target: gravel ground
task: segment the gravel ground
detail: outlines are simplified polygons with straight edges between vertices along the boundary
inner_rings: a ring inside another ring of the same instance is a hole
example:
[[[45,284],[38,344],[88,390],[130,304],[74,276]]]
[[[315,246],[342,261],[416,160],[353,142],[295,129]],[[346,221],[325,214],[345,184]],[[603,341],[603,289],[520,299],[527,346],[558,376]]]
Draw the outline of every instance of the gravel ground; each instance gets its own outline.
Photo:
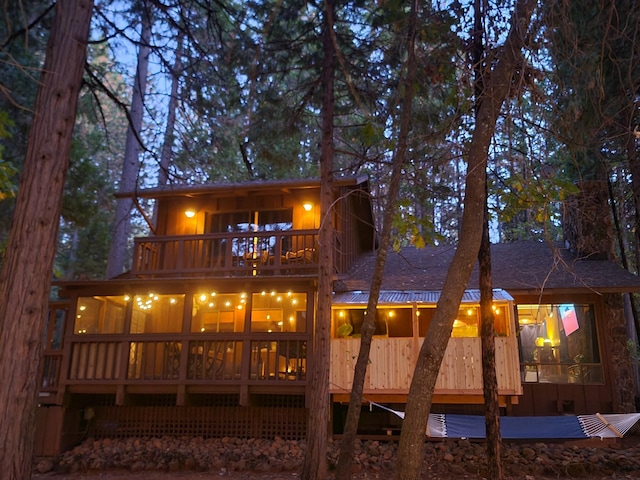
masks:
[[[55,459],[41,459],[36,462],[32,480],[75,480],[84,479],[121,480],[128,478],[139,480],[193,480],[207,478],[294,480],[299,478],[305,446],[304,442],[229,439],[191,439],[161,438],[163,439],[90,440]],[[636,434],[615,442],[591,440],[587,442],[565,443],[503,443],[503,464],[506,480],[566,479],[640,479],[640,435]],[[465,440],[427,442],[422,478],[434,480],[478,480],[486,478],[485,444]],[[358,441],[352,471],[354,480],[367,479],[392,478],[397,444],[393,442]],[[336,462],[338,442],[332,442],[329,449],[329,479],[334,478],[330,468]]]

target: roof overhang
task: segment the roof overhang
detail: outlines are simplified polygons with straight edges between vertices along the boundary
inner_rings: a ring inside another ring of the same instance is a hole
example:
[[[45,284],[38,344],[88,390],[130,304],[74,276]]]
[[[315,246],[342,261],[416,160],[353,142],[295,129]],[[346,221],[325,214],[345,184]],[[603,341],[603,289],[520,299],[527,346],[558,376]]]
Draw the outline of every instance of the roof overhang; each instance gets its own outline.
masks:
[[[232,183],[202,184],[198,185],[174,184],[153,188],[136,190],[132,192],[119,192],[115,194],[116,198],[153,198],[176,197],[191,197],[203,195],[224,194],[239,192],[257,192],[299,190],[315,188],[320,188],[322,181],[318,178],[312,179],[278,180],[253,181]],[[334,187],[345,187],[365,184],[369,179],[365,176],[348,176],[344,177],[334,177]]]

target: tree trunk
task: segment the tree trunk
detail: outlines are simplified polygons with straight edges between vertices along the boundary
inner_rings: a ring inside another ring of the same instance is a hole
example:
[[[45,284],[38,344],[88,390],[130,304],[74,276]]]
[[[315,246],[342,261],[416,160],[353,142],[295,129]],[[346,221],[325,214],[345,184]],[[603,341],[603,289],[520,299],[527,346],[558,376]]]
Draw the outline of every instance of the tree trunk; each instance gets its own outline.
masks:
[[[332,20],[336,0],[326,0],[325,5],[325,13],[323,39],[323,47],[322,84],[323,88],[322,111],[322,136],[320,168],[321,172],[321,212],[322,220],[319,232],[319,250],[320,258],[317,305],[314,331],[313,362],[311,368],[311,383],[308,395],[309,415],[307,435],[307,448],[301,476],[302,480],[324,480],[327,476],[327,445],[330,398],[329,392],[330,354],[330,332],[334,266],[333,253],[333,213],[331,208],[333,200],[333,169],[334,147],[333,141],[334,87],[334,62],[335,54],[331,39]]]
[[[178,103],[180,74],[182,69],[183,41],[184,34],[181,30],[178,34],[174,65],[171,74],[172,83],[167,112],[167,121],[163,140],[163,144],[161,153],[158,178],[158,187],[167,184],[169,177],[169,170],[173,155],[173,149],[175,137],[175,132],[176,112]]]
[[[55,251],[64,184],[67,172],[78,98],[86,56],[86,49],[93,4],[93,0],[58,0],[55,7],[55,15],[48,44],[46,57],[35,105],[33,120],[6,252],[6,258],[0,279],[0,364],[3,370],[0,392],[0,451],[0,470],[4,480],[22,480],[31,478],[31,470],[37,400],[38,374],[53,262]]]
[[[493,480],[503,480],[503,474],[501,456],[501,440],[498,390],[495,359],[495,345],[494,312],[492,306],[493,298],[491,260],[491,250],[489,232],[488,190],[485,182],[484,216],[483,231],[478,260],[479,264],[479,276],[481,323],[481,346],[482,356],[483,390],[485,408],[486,446],[488,465],[488,476]],[[475,82],[475,96],[479,104],[484,86],[484,77],[485,69],[483,62],[485,55],[483,37],[483,15],[481,0],[474,0],[474,60]]]
[[[483,390],[485,409],[486,445],[488,464],[488,478],[495,480],[500,480],[504,479],[501,458],[501,440],[499,402],[495,355],[495,337],[492,282],[491,258],[488,222],[489,218],[487,205],[485,201],[485,214],[484,229],[479,255],[479,275],[481,324],[482,368],[483,376]]]
[[[175,52],[175,59],[171,75],[172,80],[171,89],[167,111],[167,119],[160,159],[158,178],[158,186],[166,185],[169,181],[169,171],[173,156],[173,149],[175,137],[175,132],[176,112],[178,103],[179,87],[179,76],[182,69],[182,60],[183,40],[184,34],[181,30],[178,34],[177,45]],[[154,206],[152,224],[154,231],[154,235],[157,227],[158,215],[158,203],[156,202]]]
[[[451,334],[453,322],[455,318],[472,269],[478,256],[483,230],[487,155],[501,107],[510,92],[511,80],[522,58],[522,49],[532,12],[536,4],[535,0],[518,0],[512,18],[510,31],[489,78],[485,80],[482,96],[478,101],[478,111],[475,128],[469,148],[463,219],[459,243],[449,268],[436,310],[418,357],[409,393],[398,450],[396,478],[404,480],[418,480],[424,454],[425,433],[437,375]]]
[[[336,480],[346,480],[350,478],[355,446],[355,442],[362,403],[362,397],[372,338],[375,330],[375,314],[377,307],[390,240],[392,220],[396,210],[397,200],[407,148],[408,138],[411,126],[411,115],[415,81],[415,35],[417,24],[418,0],[414,0],[411,4],[411,9],[407,34],[407,57],[406,74],[403,87],[403,95],[398,144],[393,161],[391,178],[384,212],[381,236],[371,283],[369,298],[366,313],[361,329],[360,349],[355,367],[349,405],[340,447],[340,452],[336,474]]]
[[[133,192],[137,185],[139,166],[139,155],[142,144],[140,137],[144,110],[144,99],[146,88],[151,35],[151,14],[149,5],[143,1],[142,26],[137,67],[132,94],[129,123],[125,146],[125,154],[119,186],[119,192]],[[127,255],[127,247],[131,229],[130,218],[133,205],[133,199],[129,197],[121,197],[117,199],[113,230],[106,274],[107,278],[112,278],[124,273]]]

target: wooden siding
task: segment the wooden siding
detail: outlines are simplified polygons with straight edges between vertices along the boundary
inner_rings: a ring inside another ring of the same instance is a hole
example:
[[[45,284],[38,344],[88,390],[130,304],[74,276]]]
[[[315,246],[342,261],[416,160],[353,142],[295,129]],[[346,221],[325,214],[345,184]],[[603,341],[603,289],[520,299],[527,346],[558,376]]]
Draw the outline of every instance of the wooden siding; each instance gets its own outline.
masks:
[[[412,338],[374,338],[371,345],[370,361],[366,378],[364,392],[374,393],[407,394],[411,380],[417,356],[422,340],[416,341]],[[481,338],[450,338],[435,386],[435,394],[474,395],[482,394]],[[349,338],[345,339],[333,339],[331,346],[331,393],[344,393],[350,390],[353,379],[353,371],[359,350],[360,338]],[[514,337],[496,337],[496,368],[500,395],[518,395],[522,393],[520,378],[517,344]]]

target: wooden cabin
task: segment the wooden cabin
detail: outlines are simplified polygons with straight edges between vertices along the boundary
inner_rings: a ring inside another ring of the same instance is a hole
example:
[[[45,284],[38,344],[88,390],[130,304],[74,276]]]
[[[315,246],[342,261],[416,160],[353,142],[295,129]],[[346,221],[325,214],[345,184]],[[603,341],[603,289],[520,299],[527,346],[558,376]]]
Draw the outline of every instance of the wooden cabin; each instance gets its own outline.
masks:
[[[60,282],[57,287],[60,300],[51,303],[41,366],[36,455],[52,455],[86,438],[168,435],[304,438],[309,390],[308,374],[314,360],[313,341],[318,274],[318,244],[320,183],[317,179],[151,189],[135,193],[139,197],[156,200],[156,220],[152,236],[135,239],[130,272],[109,280]],[[625,342],[622,292],[640,291],[638,278],[605,261],[582,268],[583,261],[575,261],[567,271],[552,268],[554,253],[545,245],[532,242],[526,245],[501,245],[494,248],[495,324],[500,403],[508,415],[620,411],[624,402],[619,397],[619,347]],[[453,247],[418,249],[389,254],[376,320],[376,329],[364,399],[403,408],[416,357],[432,317]],[[358,348],[358,334],[366,306],[377,241],[367,180],[361,177],[336,178],[333,196],[335,291],[332,319],[331,378],[333,433],[339,433]],[[478,410],[482,402],[477,286],[472,279],[461,305],[436,385],[434,409],[460,411]],[[363,417],[362,432],[380,434],[400,422],[384,413],[374,412]]]
[[[635,411],[634,387],[627,339],[634,336],[626,329],[633,321],[625,304],[625,293],[640,291],[640,279],[602,257],[581,258],[567,248],[534,241],[491,245],[499,400],[504,415],[537,415],[592,414],[596,412],[626,413]],[[364,396],[371,401],[403,410],[414,360],[426,332],[431,312],[437,300],[456,247],[444,246],[421,249],[405,248],[398,252],[389,252],[384,274],[377,321],[378,335],[374,337]],[[437,380],[432,407],[432,412],[483,414],[479,321],[478,271],[476,266],[462,302]],[[334,404],[335,429],[339,429],[347,407],[351,370],[346,364],[358,351],[357,341],[349,336],[355,330],[368,300],[369,279],[374,271],[375,253],[361,255],[346,276],[335,283],[334,336],[332,347],[332,389]],[[368,433],[387,426],[399,426],[400,420],[386,410],[364,408],[363,415],[371,418],[362,426]],[[351,322],[355,328],[339,329],[345,322]],[[427,285],[433,291],[421,290]]]

